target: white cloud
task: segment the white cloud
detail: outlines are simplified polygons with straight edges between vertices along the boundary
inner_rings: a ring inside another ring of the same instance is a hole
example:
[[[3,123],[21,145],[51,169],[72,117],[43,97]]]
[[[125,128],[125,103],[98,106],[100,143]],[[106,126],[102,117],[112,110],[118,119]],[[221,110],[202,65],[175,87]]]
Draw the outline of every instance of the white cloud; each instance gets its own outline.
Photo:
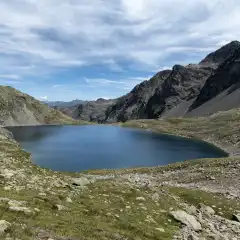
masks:
[[[48,101],[48,96],[41,96],[43,97],[39,97],[39,99],[44,101]]]
[[[144,77],[130,77],[123,79],[116,80],[97,78],[92,79],[86,78],[84,78],[85,82],[89,84],[93,87],[98,88],[96,87],[103,86],[108,87],[110,86],[112,90],[120,89],[124,90],[128,90],[127,91],[132,89],[138,84],[146,80],[148,80],[153,76],[148,76]]]
[[[122,81],[112,80],[100,78],[84,78],[85,82],[91,84],[97,84],[95,83],[100,84],[108,85],[111,84],[124,84],[124,82]]]
[[[161,66],[197,61],[207,53],[232,40],[240,39],[240,0],[194,0],[190,1],[182,0],[122,0],[114,1],[92,0],[72,1],[60,0],[16,0],[0,1],[0,75],[11,75],[14,69],[20,76],[29,75],[38,76],[42,74],[55,72],[62,68],[82,67],[96,64],[105,65],[111,70],[118,72],[124,71],[126,66],[135,70],[142,70],[159,69]],[[102,81],[105,85],[110,83]]]
[[[0,77],[0,79],[7,79],[18,80],[22,78],[18,75],[10,74],[1,74]]]

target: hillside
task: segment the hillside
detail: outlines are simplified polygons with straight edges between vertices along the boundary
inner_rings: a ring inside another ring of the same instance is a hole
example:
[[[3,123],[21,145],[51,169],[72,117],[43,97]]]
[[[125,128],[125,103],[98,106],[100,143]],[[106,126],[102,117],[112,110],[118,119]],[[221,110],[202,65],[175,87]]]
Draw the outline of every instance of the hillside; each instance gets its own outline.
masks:
[[[125,121],[129,119],[135,119],[144,118],[145,116],[144,111],[148,102],[149,98],[151,98],[155,91],[158,86],[162,84],[169,75],[171,71],[167,70],[166,70],[156,74],[154,77],[147,81],[145,81],[136,86],[130,93],[117,99],[116,103],[112,105],[107,109],[106,114],[106,118],[108,122]]]
[[[152,84],[152,80],[148,80],[148,85],[151,85],[154,92],[143,97],[141,94],[135,94],[134,98],[129,101],[125,97],[124,101],[120,98],[116,103],[107,110],[106,121],[124,121],[132,119],[139,119],[144,118],[148,119],[164,117],[191,116],[202,116],[209,115],[222,110],[228,110],[233,108],[240,107],[240,95],[238,94],[240,89],[240,60],[239,62],[240,43],[235,40],[210,54],[198,64],[190,64],[186,66],[175,65],[163,81],[158,82],[157,86]],[[209,104],[203,105],[215,98],[217,99]],[[157,76],[161,76],[165,71],[157,73]],[[149,87],[140,91],[148,92]],[[221,99],[221,104],[218,103]],[[227,89],[229,90],[224,93]]]
[[[116,102],[114,99],[108,100],[100,98],[101,99],[99,99],[95,101],[90,101],[68,107],[54,107],[54,109],[56,109],[62,112],[67,115],[71,116],[73,118],[78,120],[82,120],[92,122],[104,123],[105,121],[106,116],[105,114],[106,110]]]
[[[93,101],[86,103],[69,107],[59,108],[58,109],[74,118],[92,121],[113,123],[111,122],[123,122],[133,119],[146,119],[172,117],[179,117],[183,116],[192,117],[206,116],[220,111],[224,111],[240,107],[240,43],[237,41],[233,41],[205,57],[200,63],[183,66],[176,64],[172,70],[165,70],[159,72],[149,80],[145,81],[133,88],[133,90],[127,94],[116,99],[107,101]]]
[[[75,120],[59,111],[50,108],[45,104],[44,104],[30,96],[19,91],[11,87],[0,86],[0,125],[6,126],[6,125],[10,126],[17,125],[30,125],[49,124],[53,124],[76,123]]]
[[[31,162],[30,154],[23,151],[6,130],[0,128],[0,220],[0,238],[14,240],[19,239],[30,240],[34,239],[43,240],[51,239],[58,240],[104,240],[147,239],[151,240],[194,239],[239,239],[240,233],[240,209],[239,202],[240,196],[239,157],[232,157],[216,159],[203,159],[183,162],[161,167],[114,170],[99,170],[75,174],[56,172],[35,166]],[[135,120],[124,123],[124,126],[138,127],[146,129],[208,140],[224,147],[233,152],[239,149],[240,115],[240,110],[232,110],[227,112],[218,113],[210,117],[198,118],[177,118],[161,120]]]
[[[231,110],[217,113],[210,116],[205,117],[191,118],[184,118],[180,117],[176,118],[168,118],[156,120],[152,119],[138,120],[131,120],[127,122],[122,124],[122,126],[129,127],[133,127],[145,129],[157,132],[177,135],[187,137],[204,140],[214,144],[215,145],[220,147],[226,151],[233,155],[240,155],[240,109],[233,109]]]

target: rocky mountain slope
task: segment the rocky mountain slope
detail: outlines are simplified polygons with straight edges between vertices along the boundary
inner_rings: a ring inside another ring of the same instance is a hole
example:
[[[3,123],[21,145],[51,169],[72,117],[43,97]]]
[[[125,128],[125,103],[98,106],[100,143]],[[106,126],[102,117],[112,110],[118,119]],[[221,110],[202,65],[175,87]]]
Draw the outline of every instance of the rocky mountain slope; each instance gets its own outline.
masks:
[[[134,98],[130,101],[120,98],[116,103],[108,109],[106,116],[106,121],[125,121],[130,119],[143,118],[152,119],[150,118],[185,116],[198,116],[209,115],[218,111],[225,110],[240,106],[240,95],[238,94],[240,90],[240,59],[239,61],[240,42],[234,41],[214,52],[210,54],[198,64],[192,64],[185,66],[175,65],[172,70],[167,72],[166,78],[159,82],[154,86],[151,80],[147,83],[152,86],[153,94],[135,94]],[[218,96],[220,94],[224,94],[215,101],[208,105],[202,106],[202,105]],[[141,90],[143,93],[148,92],[149,87]],[[157,76],[160,76],[166,72],[158,72]],[[220,98],[222,101],[221,105],[218,103]],[[228,93],[222,93],[228,89]]]
[[[149,99],[154,93],[157,87],[163,83],[167,78],[171,72],[172,71],[166,70],[156,74],[155,76],[148,81],[145,81],[135,87],[131,92],[124,96],[117,99],[116,103],[108,108],[106,112],[106,117],[108,121],[113,121],[111,122],[120,121],[125,121],[129,119],[135,119],[144,118],[144,111],[146,107],[147,103]]]
[[[196,109],[206,103],[210,100],[215,98],[221,94],[221,99],[222,105],[220,110],[226,110],[224,109],[226,106],[231,107],[236,107],[240,105],[240,97],[239,93],[240,87],[240,45],[239,48],[232,53],[231,56],[226,59],[216,70],[213,75],[209,77],[198,95],[196,99],[190,108],[190,110]],[[233,99],[227,100],[231,94],[235,96],[235,101],[230,104],[228,103]],[[213,102],[213,100],[211,105],[215,105]],[[225,101],[223,103],[223,97]]]
[[[108,101],[92,101],[86,104],[82,104],[66,108],[60,108],[61,111],[75,118],[92,121],[105,122],[114,122],[125,121],[133,119],[148,119],[164,117],[191,116],[206,116],[222,110],[231,110],[229,109],[240,107],[240,54],[240,43],[237,41],[233,41],[210,54],[198,64],[190,64],[186,66],[175,65],[172,70],[167,70],[161,71],[149,80],[145,81],[138,85],[129,93],[117,99]]]
[[[11,87],[0,86],[0,125],[6,125],[10,126],[17,125],[27,125],[50,124],[73,123],[76,121],[59,111],[50,108],[45,104],[44,104],[30,96],[19,91]]]
[[[79,119],[81,120],[93,122],[103,123],[105,122],[106,114],[105,115],[106,110],[116,102],[114,99],[108,100],[100,98],[101,99],[99,99],[95,101],[84,102],[81,104],[76,105],[69,107],[57,107],[53,108],[59,110],[65,114],[70,116],[75,119]]]

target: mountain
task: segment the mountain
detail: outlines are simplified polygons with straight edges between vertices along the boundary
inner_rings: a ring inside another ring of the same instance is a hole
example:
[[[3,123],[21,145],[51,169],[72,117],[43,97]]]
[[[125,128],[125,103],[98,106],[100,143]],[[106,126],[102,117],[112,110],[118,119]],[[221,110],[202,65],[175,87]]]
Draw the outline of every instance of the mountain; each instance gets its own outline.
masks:
[[[45,103],[48,104],[49,107],[57,107],[66,108],[78,105],[79,104],[84,104],[86,101],[75,99],[77,100],[69,101],[71,102],[57,101],[49,101]]]
[[[191,116],[206,116],[222,110],[228,110],[236,107],[240,107],[240,42],[233,41],[228,44],[213,52],[208,55],[201,61],[197,64],[191,64],[183,66],[177,64],[170,70],[165,70],[159,72],[149,80],[147,80],[134,87],[132,91],[125,95],[113,100],[99,100],[64,108],[60,108],[60,110],[76,119],[81,119],[90,121],[105,122],[123,122],[133,119],[146,119],[172,117]]]
[[[210,114],[222,110],[228,110],[232,108],[240,106],[240,46],[235,50],[218,68],[207,80],[204,85],[193,104],[191,105],[190,110],[194,113],[198,111],[202,115]]]
[[[80,104],[76,106],[70,107],[72,108],[63,109],[62,111],[71,116],[75,119],[79,119],[81,120],[97,122],[101,123],[105,122],[106,115],[105,113],[108,108],[116,102],[116,100],[108,100],[100,98],[98,100],[94,101],[90,101],[83,104]]]
[[[136,86],[131,92],[124,96],[117,99],[116,103],[112,105],[107,109],[106,113],[106,117],[108,121],[108,122],[123,121],[123,122],[129,119],[135,119],[144,118],[144,112],[147,104],[150,97],[152,97],[155,92],[156,88],[164,82],[171,72],[170,70],[166,70],[158,73],[148,81],[145,81]]]
[[[240,60],[239,56],[240,46],[240,42],[234,41],[210,54],[198,64],[190,64],[186,66],[175,65],[171,71],[161,71],[150,80],[139,85],[141,88],[138,87],[125,96],[118,99],[116,103],[106,111],[106,122],[125,121],[132,119],[138,119],[142,118],[149,119],[163,117],[190,116],[202,116],[209,115],[218,111],[232,109],[230,108],[240,107],[240,79],[239,75],[240,67]],[[160,76],[161,81],[153,81]],[[148,89],[151,89],[150,94]]]
[[[233,41],[228,44],[222,47],[216,51],[207,55],[207,57],[203,59],[200,63],[201,64],[209,64],[214,65],[214,64],[218,65],[224,62],[227,58],[231,57],[231,56],[240,46],[240,42],[236,41]]]
[[[28,125],[51,124],[72,123],[75,121],[70,117],[65,115],[61,112],[50,108],[45,104],[44,104],[30,96],[19,91],[11,87],[5,86],[0,86],[0,125],[6,126],[21,125]]]

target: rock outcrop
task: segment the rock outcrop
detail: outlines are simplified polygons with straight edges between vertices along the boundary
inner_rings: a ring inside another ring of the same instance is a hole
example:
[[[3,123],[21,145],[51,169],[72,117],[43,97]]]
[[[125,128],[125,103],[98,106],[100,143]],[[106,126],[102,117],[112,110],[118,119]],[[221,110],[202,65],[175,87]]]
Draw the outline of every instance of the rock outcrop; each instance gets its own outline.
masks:
[[[128,120],[129,119],[137,119],[144,118],[145,116],[145,110],[150,97],[151,98],[155,92],[157,87],[162,84],[163,84],[166,79],[167,79],[171,72],[170,70],[166,70],[158,73],[152,78],[148,81],[145,81],[135,87],[131,92],[124,96],[119,98],[114,105],[110,106],[106,112],[106,121],[110,122],[123,121],[123,122]]]
[[[213,99],[220,94],[227,90],[226,94],[225,95],[225,100],[228,95],[233,95],[233,93],[240,89],[240,45],[239,48],[234,51],[231,56],[226,59],[217,69],[212,76],[209,77],[200,92],[197,98],[193,104],[190,109],[192,110],[197,108],[205,103],[210,100]],[[240,106],[240,95],[239,97],[236,101],[236,105]],[[223,105],[227,105],[227,102],[224,104]],[[226,109],[221,109],[224,110],[228,110]],[[236,106],[231,106],[234,107]]]

